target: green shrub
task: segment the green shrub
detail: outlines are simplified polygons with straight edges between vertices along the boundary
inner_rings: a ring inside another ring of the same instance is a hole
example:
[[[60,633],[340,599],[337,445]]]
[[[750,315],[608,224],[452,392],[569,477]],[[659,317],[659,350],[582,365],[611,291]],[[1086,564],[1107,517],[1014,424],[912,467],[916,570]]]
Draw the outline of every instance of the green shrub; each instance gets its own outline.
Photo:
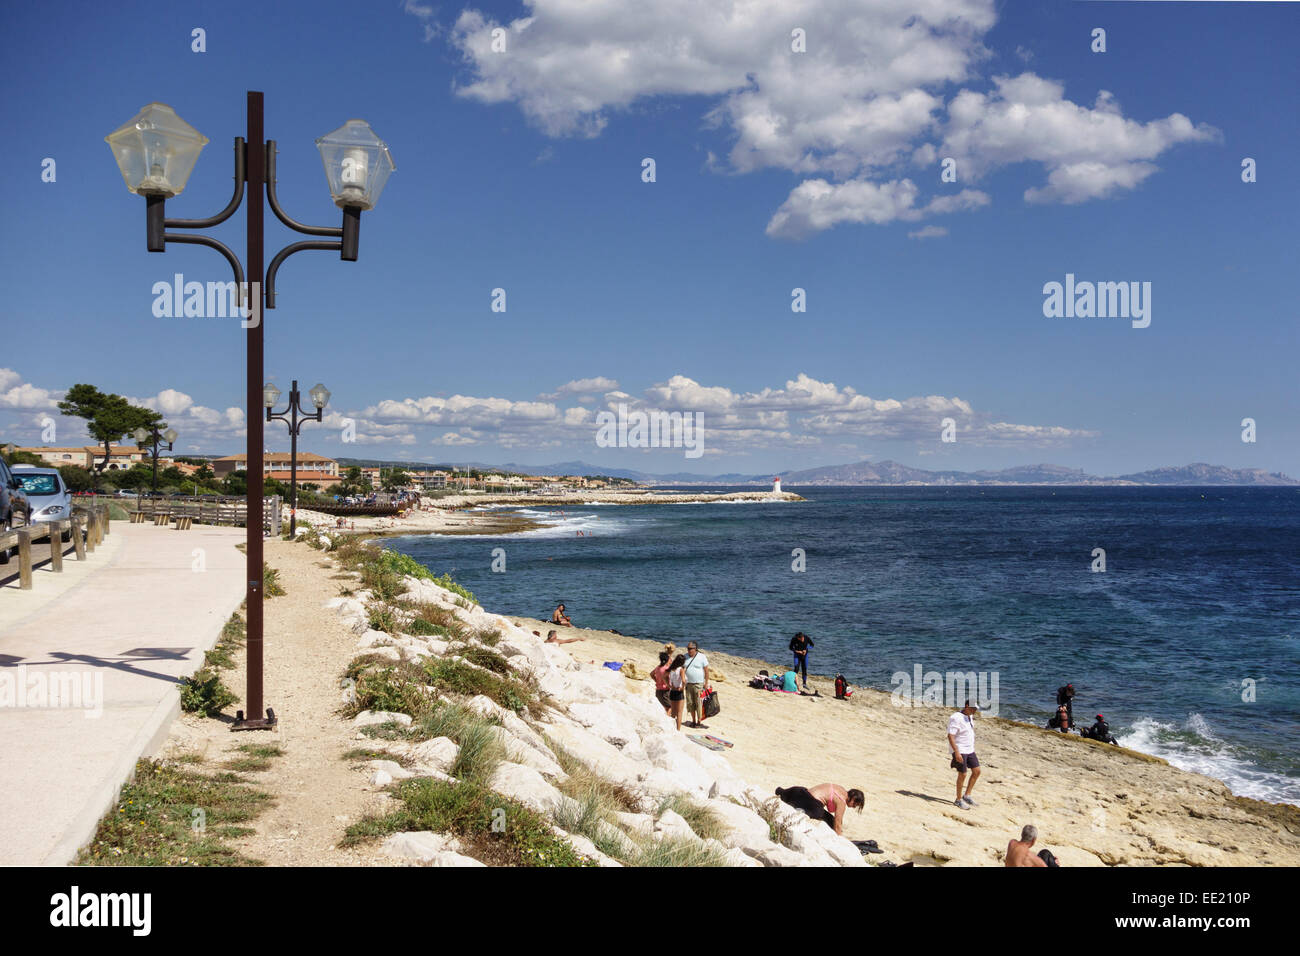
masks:
[[[456,762],[450,772],[453,777],[486,782],[506,756],[505,750],[490,720],[462,706],[442,703],[411,727],[420,740],[446,736],[457,743],[460,749]]]
[[[210,777],[175,764],[142,760],[137,763],[134,779],[123,786],[113,808],[102,818],[90,843],[77,855],[77,865],[147,866],[258,865],[259,861],[244,857],[220,841],[253,832],[242,824],[253,819],[272,803],[269,794],[252,788],[231,773]]]
[[[459,649],[459,653],[467,660],[472,663],[485,668],[497,674],[509,674],[511,670],[506,660],[501,654],[485,648],[474,646],[469,646]]]
[[[279,580],[279,573],[277,569],[271,567],[263,562],[263,577],[264,599],[281,596],[286,593]]]
[[[425,566],[409,555],[388,549],[384,549],[379,552],[378,561],[381,568],[390,573],[402,576],[412,576],[420,579],[429,580],[435,579],[433,573]]]
[[[424,665],[427,680],[433,685],[454,693],[466,696],[485,695],[504,708],[518,712],[530,707],[535,698],[530,689],[516,680],[478,669],[460,661],[430,658]]]
[[[487,864],[505,866],[583,866],[591,864],[554,833],[546,820],[522,805],[471,781],[454,783],[428,778],[415,778],[399,782],[393,794],[403,807],[384,816],[366,818],[348,828],[342,846],[349,846],[390,833],[408,830],[427,830],[455,834],[468,854]]]
[[[197,712],[207,717],[214,717],[228,706],[238,701],[239,697],[225,686],[218,672],[204,667],[182,680],[179,686],[182,709],[187,712]]]
[[[726,859],[722,852],[697,841],[685,839],[666,840],[649,844],[635,861],[635,865],[641,867],[727,867]]]
[[[418,669],[408,663],[363,670],[356,679],[355,689],[355,701],[345,709],[353,716],[365,710],[394,712],[407,714],[414,718],[422,717],[432,707],[432,701],[418,677]]]
[[[721,839],[730,829],[715,812],[702,803],[681,794],[672,794],[662,801],[658,809],[658,815],[670,809],[681,816],[690,826],[693,832],[702,839]]]

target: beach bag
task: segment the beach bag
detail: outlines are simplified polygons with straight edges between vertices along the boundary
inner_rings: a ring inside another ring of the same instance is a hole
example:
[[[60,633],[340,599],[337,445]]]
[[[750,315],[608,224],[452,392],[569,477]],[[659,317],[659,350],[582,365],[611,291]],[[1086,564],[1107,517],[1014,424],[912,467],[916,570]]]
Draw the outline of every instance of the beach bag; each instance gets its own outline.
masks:
[[[715,691],[706,696],[702,703],[705,718],[711,718],[717,716],[720,712],[719,694]]]
[[[1060,864],[1050,850],[1045,848],[1040,851],[1038,855],[1049,868],[1059,868]]]

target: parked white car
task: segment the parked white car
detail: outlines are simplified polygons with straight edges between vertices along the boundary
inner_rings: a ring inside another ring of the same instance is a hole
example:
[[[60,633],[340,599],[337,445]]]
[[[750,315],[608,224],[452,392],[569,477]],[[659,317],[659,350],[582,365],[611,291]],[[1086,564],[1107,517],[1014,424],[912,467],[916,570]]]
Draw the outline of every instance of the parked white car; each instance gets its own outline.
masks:
[[[37,524],[65,520],[72,516],[72,496],[57,469],[20,464],[12,467],[13,476],[21,485],[30,506],[29,524]],[[62,534],[62,541],[70,540],[71,532],[66,530]]]

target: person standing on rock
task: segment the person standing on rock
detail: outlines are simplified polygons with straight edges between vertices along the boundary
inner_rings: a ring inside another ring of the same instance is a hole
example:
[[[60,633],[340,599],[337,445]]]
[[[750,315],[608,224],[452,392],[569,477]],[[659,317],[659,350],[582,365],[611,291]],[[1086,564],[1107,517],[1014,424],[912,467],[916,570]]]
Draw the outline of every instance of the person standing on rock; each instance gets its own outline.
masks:
[[[948,722],[947,735],[952,757],[950,766],[958,771],[955,806],[964,810],[978,804],[971,798],[971,792],[980,775],[979,761],[975,753],[975,737],[972,715],[981,709],[968,698],[962,710],[951,715]],[[966,784],[967,773],[970,772],[970,782]]]
[[[690,641],[687,646],[687,657],[685,669],[685,688],[687,709],[691,716],[691,727],[707,729],[707,725],[703,724],[703,714],[701,695],[709,686],[709,668],[707,656],[699,652],[696,641]]]
[[[667,674],[671,664],[670,655],[666,650],[659,653],[659,666],[651,671],[651,677],[654,683],[656,699],[664,709],[666,715],[671,716],[672,712],[671,701],[669,696],[670,690]]]
[[[682,724],[682,716],[685,682],[684,673],[686,661],[685,655],[678,655],[672,661],[667,674],[667,680],[669,688],[670,715],[675,719],[676,729],[680,732]]]

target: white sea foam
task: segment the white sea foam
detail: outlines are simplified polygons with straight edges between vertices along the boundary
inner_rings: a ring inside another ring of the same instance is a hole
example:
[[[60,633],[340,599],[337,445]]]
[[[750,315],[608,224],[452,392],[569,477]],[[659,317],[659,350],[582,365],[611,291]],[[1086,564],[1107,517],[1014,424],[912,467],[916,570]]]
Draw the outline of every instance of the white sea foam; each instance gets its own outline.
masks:
[[[1300,806],[1300,779],[1263,770],[1249,760],[1234,752],[1234,748],[1219,738],[1201,714],[1192,712],[1182,726],[1149,718],[1138,718],[1130,731],[1116,737],[1122,746],[1163,758],[1174,766],[1184,770],[1204,774],[1224,782],[1234,794],[1270,802],[1282,802]]]

